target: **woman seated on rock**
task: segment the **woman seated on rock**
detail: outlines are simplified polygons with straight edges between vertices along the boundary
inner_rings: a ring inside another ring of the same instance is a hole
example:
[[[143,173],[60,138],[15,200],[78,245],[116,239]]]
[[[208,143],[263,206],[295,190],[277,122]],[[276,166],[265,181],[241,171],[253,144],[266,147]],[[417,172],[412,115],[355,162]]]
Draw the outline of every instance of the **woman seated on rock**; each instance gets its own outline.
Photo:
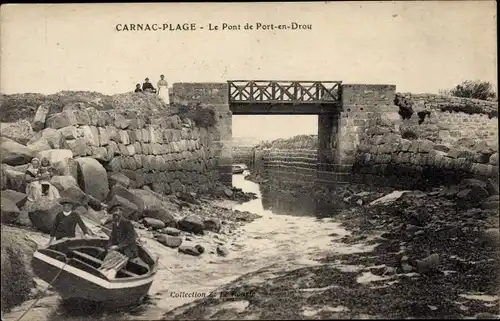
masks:
[[[40,199],[42,196],[42,189],[40,181],[41,176],[40,173],[40,160],[37,158],[33,158],[25,174],[25,179],[27,184],[26,191],[27,197],[29,201],[34,201]]]
[[[50,183],[50,181],[53,175],[53,169],[50,162],[46,157],[41,160],[40,173],[40,180],[42,191],[42,195],[52,200],[61,198],[57,188]]]
[[[45,196],[51,199],[56,199],[60,197],[59,193],[55,187],[50,183],[51,175],[51,170],[46,168],[48,160],[44,162],[45,168],[42,168],[40,160],[37,158],[33,158],[25,174],[25,179],[27,184],[26,191],[27,197],[29,201],[36,201],[40,199]],[[50,168],[50,161],[48,164],[49,168]]]

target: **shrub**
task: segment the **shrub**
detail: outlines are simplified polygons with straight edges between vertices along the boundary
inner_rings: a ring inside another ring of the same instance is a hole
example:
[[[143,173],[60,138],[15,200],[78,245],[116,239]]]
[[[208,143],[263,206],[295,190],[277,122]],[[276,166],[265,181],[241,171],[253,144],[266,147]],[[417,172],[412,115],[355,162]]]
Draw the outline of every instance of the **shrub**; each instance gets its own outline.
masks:
[[[13,307],[30,298],[31,289],[33,286],[33,279],[27,269],[23,260],[24,254],[10,246],[2,249],[2,254],[1,285],[2,289],[1,296],[1,312],[9,311]]]
[[[497,95],[494,90],[493,86],[490,82],[477,80],[473,81],[469,80],[466,80],[452,88],[453,89],[439,91],[440,93],[457,97],[478,99],[483,100],[497,100]]]
[[[207,128],[215,126],[216,122],[216,116],[214,110],[204,107],[199,103],[195,105],[175,105],[173,109],[177,109],[177,113],[179,117],[184,118],[188,118],[194,121],[197,126],[200,127]]]

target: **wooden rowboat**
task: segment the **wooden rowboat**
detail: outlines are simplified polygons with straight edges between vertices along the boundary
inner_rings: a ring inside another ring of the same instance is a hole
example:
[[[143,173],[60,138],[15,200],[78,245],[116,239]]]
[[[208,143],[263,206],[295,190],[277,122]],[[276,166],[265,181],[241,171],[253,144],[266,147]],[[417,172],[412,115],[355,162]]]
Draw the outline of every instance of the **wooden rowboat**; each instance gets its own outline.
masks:
[[[100,269],[106,254],[106,247],[108,240],[101,238],[91,238],[87,239],[73,238],[56,242],[47,247],[38,249],[34,254],[32,261],[33,270],[36,276],[48,283],[59,293],[63,300],[81,299],[96,302],[115,307],[119,307],[133,305],[141,302],[148,292],[153,282],[154,277],[157,271],[157,260],[144,247],[139,244],[139,256],[143,263],[129,261],[124,268],[120,269],[115,277],[108,278]]]

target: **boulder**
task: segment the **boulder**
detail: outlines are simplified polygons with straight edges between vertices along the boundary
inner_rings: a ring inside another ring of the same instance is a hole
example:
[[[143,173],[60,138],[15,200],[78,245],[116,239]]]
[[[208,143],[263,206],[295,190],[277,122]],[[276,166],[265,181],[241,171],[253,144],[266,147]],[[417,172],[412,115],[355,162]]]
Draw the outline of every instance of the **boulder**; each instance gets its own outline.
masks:
[[[179,229],[187,232],[191,232],[197,234],[202,234],[204,226],[203,222],[199,216],[195,215],[188,215],[188,216],[184,218],[178,222],[178,227]]]
[[[40,159],[47,158],[50,162],[56,174],[61,175],[71,175],[71,168],[70,161],[73,157],[72,151],[68,149],[51,149],[49,150],[45,150],[37,153],[36,157]]]
[[[132,217],[133,220],[137,220],[141,219],[144,215],[145,203],[143,199],[134,192],[137,190],[129,190],[121,185],[117,184],[112,186],[111,190],[108,196],[109,201],[116,195],[121,197],[125,199],[135,205],[136,211]]]
[[[63,198],[68,198],[74,201],[79,203],[79,204],[84,206],[88,204],[89,204],[89,199],[88,195],[81,190],[77,185],[73,185],[75,186],[70,186],[67,188],[60,190],[60,196]]]
[[[117,204],[121,205],[123,208],[123,216],[127,218],[128,219],[135,221],[137,220],[137,213],[138,209],[136,205],[125,198],[121,196],[115,194],[111,199],[109,202],[109,207],[111,207]]]
[[[92,208],[93,207],[88,207],[83,215],[83,217],[84,217],[96,223],[97,224],[101,224],[101,222],[105,219],[106,215],[104,211],[97,211]]]
[[[493,195],[485,199],[481,205],[482,209],[498,209],[499,207],[499,195],[497,194],[498,195]]]
[[[34,202],[26,202],[25,208],[28,212],[29,217],[34,227],[40,231],[44,233],[50,233],[54,223],[56,217],[58,213],[62,211],[62,206],[55,200],[50,200],[46,198],[43,198]]]
[[[499,154],[497,153],[495,153],[491,155],[489,159],[489,163],[492,165],[499,165]]]
[[[200,203],[196,198],[196,193],[186,193],[178,192],[176,196],[181,200],[182,200],[189,203],[199,205]]]
[[[25,192],[25,186],[26,188],[25,179],[25,174],[24,172],[20,172],[13,169],[6,168],[2,168],[2,176],[4,180],[5,178],[5,187],[19,192]]]
[[[78,124],[78,122],[74,114],[71,110],[67,110],[53,115],[49,117],[46,121],[46,127],[54,129],[58,129],[69,126]]]
[[[201,245],[195,245],[195,247],[201,255],[202,254],[205,252],[205,248]]]
[[[8,189],[6,190],[1,191],[1,195],[3,199],[4,198],[8,199],[14,203],[18,208],[22,208],[24,205],[27,199],[27,195],[24,193],[13,190]]]
[[[2,194],[0,199],[1,215],[1,222],[4,223],[11,223],[15,222],[18,218],[20,214],[20,210],[16,204],[13,200],[9,198],[4,196],[2,192]]]
[[[487,189],[490,195],[498,195],[499,193],[499,185],[498,181],[492,180],[494,179],[489,178],[487,181]]]
[[[32,122],[32,126],[33,130],[38,131],[44,129],[46,118],[51,107],[47,104],[43,104],[38,107],[38,108],[35,114],[34,118]]]
[[[168,227],[164,229],[163,232],[169,235],[174,236],[179,236],[181,232],[181,231],[176,228],[172,227]]]
[[[220,256],[226,257],[229,253],[229,251],[224,246],[218,245],[216,251],[216,253]]]
[[[73,114],[75,118],[78,125],[89,125],[91,121],[88,113],[84,104],[85,103],[81,103],[77,102],[78,103],[71,103],[63,107],[63,112],[71,111]]]
[[[60,191],[62,191],[70,188],[71,187],[75,187],[79,189],[76,179],[73,176],[69,175],[66,175],[62,176],[53,176],[50,181],[52,185],[53,185]]]
[[[422,274],[424,273],[436,271],[438,269],[440,262],[440,258],[438,254],[433,254],[421,260],[416,260],[417,266],[417,271]]]
[[[80,127],[82,129],[83,133],[83,138],[85,141],[86,145],[93,146],[100,146],[99,137],[99,133],[96,127],[94,126],[89,126],[85,125]]]
[[[217,218],[212,218],[208,219],[203,222],[204,228],[206,230],[212,231],[217,233],[221,230],[222,224],[221,226],[221,221]]]
[[[101,146],[105,146],[109,145],[110,141],[110,136],[109,131],[102,127],[98,127],[99,138],[100,144]]]
[[[131,192],[138,197],[142,199],[144,206],[145,217],[147,212],[155,211],[158,209],[164,209],[170,212],[175,212],[177,209],[173,203],[163,201],[162,195],[160,195],[150,190],[142,189],[132,189]],[[155,218],[161,219],[153,216],[148,216]]]
[[[194,256],[198,256],[202,254],[196,246],[197,245],[184,243],[180,245],[178,249],[179,252],[182,253]]]
[[[177,236],[173,236],[169,235],[159,234],[160,235],[155,235],[155,239],[160,243],[168,247],[175,248],[179,247],[182,243],[183,241],[182,237]]]
[[[88,194],[102,201],[106,198],[109,192],[109,188],[106,170],[104,168],[96,159],[88,157],[84,157],[75,159],[78,165],[78,182],[83,191]]]
[[[21,210],[19,215],[15,223],[16,225],[28,227],[33,227],[33,225],[30,220],[28,212],[24,210]]]
[[[92,153],[92,157],[101,162],[107,162],[111,160],[111,156],[110,158],[107,149],[104,147],[97,147],[93,146],[91,147]]]
[[[79,135],[76,127],[74,126],[69,126],[61,128],[58,130],[64,138],[65,139],[72,140],[70,139],[75,139],[79,138]]]
[[[33,130],[30,123],[26,120],[21,120],[11,123],[0,123],[0,136],[8,138],[16,142],[24,145],[27,144],[30,139],[33,135]]]
[[[123,130],[129,128],[130,124],[131,124],[131,120],[127,119],[122,115],[121,114],[117,114],[115,118],[114,123],[115,127],[116,127]]]
[[[28,144],[27,147],[31,150],[32,150],[34,154],[36,154],[41,151],[49,150],[52,148],[49,143],[47,139],[43,137],[40,137],[39,139],[33,142]]]
[[[28,143],[29,144],[31,144],[41,138],[45,138],[48,142],[52,149],[56,149],[65,148],[66,143],[64,138],[60,131],[55,129],[50,128],[46,128],[39,132],[32,137]]]
[[[34,153],[27,147],[8,138],[0,137],[0,148],[1,162],[6,164],[15,166],[16,165],[21,165],[29,163],[34,156]]]
[[[469,178],[470,179],[464,179],[460,182],[459,187],[459,188],[464,189],[475,187],[480,187],[486,189],[487,187],[487,183],[483,181],[477,179],[473,179]]]
[[[471,201],[478,201],[482,200],[487,197],[488,197],[489,193],[482,187],[478,186],[475,186],[470,188],[461,190],[457,193],[457,198],[462,200]]]
[[[130,187],[130,178],[123,174],[124,173],[112,172],[108,172],[108,179],[109,187],[111,190],[114,185],[119,184],[126,188]]]
[[[143,223],[146,227],[150,227],[153,229],[161,229],[165,227],[165,223],[160,220],[148,217],[144,217],[146,218],[143,218]]]
[[[83,138],[79,138],[72,140],[68,140],[66,141],[68,148],[72,151],[75,156],[86,156],[90,154],[91,154],[91,146],[86,145],[85,139]]]
[[[161,221],[167,226],[171,227],[175,227],[177,224],[175,217],[166,209],[162,207],[159,207],[155,208],[151,208],[144,211],[144,216],[147,217],[156,219]]]
[[[231,198],[233,196],[233,192],[232,190],[228,188],[224,188],[224,193],[227,197]]]

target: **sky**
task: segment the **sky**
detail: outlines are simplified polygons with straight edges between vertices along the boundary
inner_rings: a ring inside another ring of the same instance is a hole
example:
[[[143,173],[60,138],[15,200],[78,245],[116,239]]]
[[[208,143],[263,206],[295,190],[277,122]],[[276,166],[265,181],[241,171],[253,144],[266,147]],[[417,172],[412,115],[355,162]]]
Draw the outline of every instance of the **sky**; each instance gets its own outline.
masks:
[[[344,83],[373,84],[395,84],[398,92],[433,93],[451,87],[467,79],[489,80],[497,87],[496,46],[496,1],[430,1],[374,2],[289,3],[103,4],[9,5],[1,7],[0,91],[5,94],[32,92],[49,94],[64,90],[86,90],[112,94],[130,91],[147,76],[155,83],[163,73],[170,84],[177,82],[222,82],[245,79],[310,80],[339,80]],[[233,116],[233,136],[256,136],[266,138],[288,137],[298,134],[312,134],[317,132],[317,116]],[[196,24],[197,31],[116,31],[116,24]],[[244,24],[292,24],[311,25],[311,30],[244,30]],[[209,25],[241,25],[241,30],[209,30]]]

